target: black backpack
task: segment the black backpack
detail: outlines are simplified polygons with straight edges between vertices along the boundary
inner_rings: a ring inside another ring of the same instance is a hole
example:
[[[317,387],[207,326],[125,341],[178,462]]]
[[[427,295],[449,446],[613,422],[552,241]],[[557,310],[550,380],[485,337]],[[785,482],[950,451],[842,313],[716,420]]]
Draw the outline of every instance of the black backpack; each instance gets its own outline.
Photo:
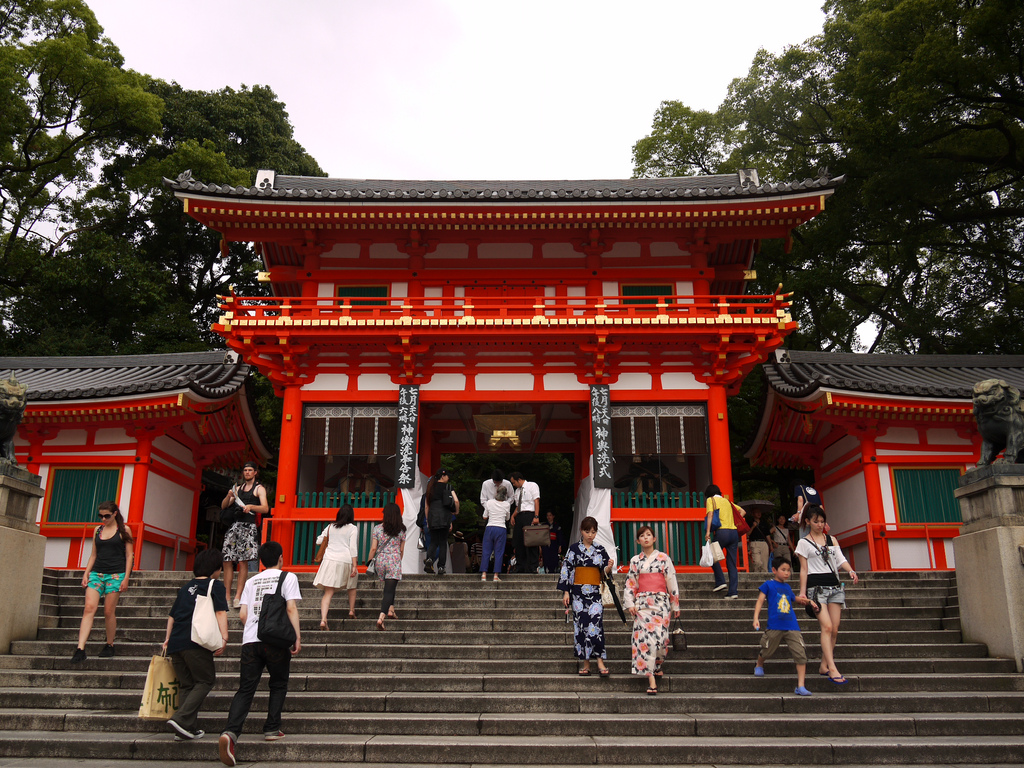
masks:
[[[277,648],[290,648],[295,644],[297,637],[287,612],[287,600],[281,595],[281,589],[287,573],[282,571],[275,592],[263,595],[257,630],[257,638],[266,645]]]

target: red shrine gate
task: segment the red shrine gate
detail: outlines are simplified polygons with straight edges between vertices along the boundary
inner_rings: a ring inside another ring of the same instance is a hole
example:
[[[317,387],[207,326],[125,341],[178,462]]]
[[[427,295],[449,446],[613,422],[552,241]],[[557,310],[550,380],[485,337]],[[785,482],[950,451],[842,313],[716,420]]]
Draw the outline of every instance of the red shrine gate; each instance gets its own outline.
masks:
[[[726,396],[794,330],[787,294],[743,295],[755,254],[763,238],[789,238],[792,230],[819,213],[840,179],[760,186],[754,171],[708,177],[582,182],[390,182],[279,176],[262,170],[253,189],[201,184],[187,174],[170,184],[190,215],[221,233],[225,242],[253,242],[263,257],[272,297],[226,296],[216,329],[243,358],[267,375],[285,401],[273,532],[297,566],[311,562],[313,522],[332,518],[340,500],[354,501],[359,521],[377,520],[381,503],[393,499],[403,507],[406,524],[412,526],[425,483],[444,451],[554,451],[574,454],[577,471],[575,516],[597,516],[607,546],[615,533],[623,559],[630,553],[636,524],[653,523],[677,564],[696,564],[704,486],[713,481],[732,494]],[[603,421],[595,427],[595,403],[603,399]],[[416,549],[409,547],[406,568],[416,568]],[[419,421],[413,429],[399,413]]]

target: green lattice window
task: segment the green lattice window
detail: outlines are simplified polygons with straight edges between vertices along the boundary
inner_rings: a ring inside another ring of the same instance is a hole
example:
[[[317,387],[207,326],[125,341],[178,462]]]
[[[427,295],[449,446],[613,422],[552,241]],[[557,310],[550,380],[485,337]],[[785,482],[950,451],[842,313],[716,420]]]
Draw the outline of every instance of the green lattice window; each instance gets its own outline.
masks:
[[[117,500],[121,469],[57,468],[51,474],[51,488],[46,520],[51,523],[76,523],[96,521],[97,508],[103,501]]]
[[[388,299],[389,294],[389,286],[385,285],[366,285],[360,286],[344,285],[336,286],[336,295],[340,298],[352,298],[352,306],[383,306],[387,304],[387,300],[372,300],[376,298]],[[356,301],[355,299],[362,299],[366,296],[366,300],[360,300]]]
[[[668,284],[654,285],[629,285],[623,284],[621,287],[621,296],[630,298],[623,298],[622,303],[628,305],[656,305],[659,301],[659,297],[666,297],[674,295],[674,286]]]
[[[959,485],[960,470],[956,469],[894,469],[893,473],[899,518],[901,523],[950,523],[959,524],[962,520],[958,502],[954,496],[954,491]]]

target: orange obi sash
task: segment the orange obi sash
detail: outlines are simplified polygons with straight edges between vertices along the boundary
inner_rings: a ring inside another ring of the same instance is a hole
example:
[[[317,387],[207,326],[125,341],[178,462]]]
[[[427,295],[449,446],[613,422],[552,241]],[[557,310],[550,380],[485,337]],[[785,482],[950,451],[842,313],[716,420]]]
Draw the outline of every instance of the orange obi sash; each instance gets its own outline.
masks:
[[[668,593],[667,584],[664,573],[638,573],[638,583],[637,592],[657,592]]]
[[[600,573],[599,568],[592,566],[580,566],[575,568],[574,573],[574,585],[591,585],[596,586],[600,584]]]

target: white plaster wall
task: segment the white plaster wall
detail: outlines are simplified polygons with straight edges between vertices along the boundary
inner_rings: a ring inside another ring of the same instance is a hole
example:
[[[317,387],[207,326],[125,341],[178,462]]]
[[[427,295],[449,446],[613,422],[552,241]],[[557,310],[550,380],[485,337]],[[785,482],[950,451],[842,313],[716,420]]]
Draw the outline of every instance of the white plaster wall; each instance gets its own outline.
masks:
[[[408,282],[392,282],[390,289],[390,294],[392,298],[404,298],[408,296]]]
[[[692,281],[676,281],[676,294],[679,296],[692,296],[694,291]],[[691,302],[680,302],[683,303],[693,303]]]
[[[469,255],[469,245],[466,243],[440,243],[435,250],[425,255],[426,259],[434,258],[453,259],[468,259]]]
[[[349,378],[347,374],[318,374],[313,382],[307,384],[302,387],[302,391],[343,391],[347,389]]]
[[[70,539],[66,538],[47,538],[45,546],[44,559],[44,567],[57,568],[62,568],[67,567],[70,550]],[[91,554],[91,541],[89,541],[88,545]],[[82,557],[88,558],[88,553]],[[83,559],[82,566],[87,560]]]
[[[867,543],[862,543],[854,546],[849,549],[843,549],[843,553],[856,571],[865,571],[870,570],[870,555]]]
[[[543,375],[543,386],[546,391],[589,391],[589,386],[579,381],[574,373],[549,373]]]
[[[619,294],[619,286],[618,282],[610,281],[602,281],[602,292],[605,297],[617,297]]]
[[[893,443],[898,444],[906,444],[917,445],[919,442],[918,430],[909,428],[894,427],[888,429],[883,439],[876,441],[876,445]]]
[[[466,374],[434,374],[429,382],[420,385],[420,391],[447,391],[464,392],[466,385]]]
[[[370,390],[377,391],[398,391],[398,385],[392,381],[390,375],[386,374],[360,374],[358,378],[357,388],[362,391],[366,391]]]
[[[130,440],[127,435],[125,429],[118,428],[116,429],[103,429],[97,430],[95,437],[95,443],[98,445],[103,445],[123,443]],[[44,445],[48,446],[52,444],[51,441],[47,441]]]
[[[680,390],[707,390],[709,385],[697,381],[693,373],[685,372],[666,372],[661,375],[661,384],[663,389]]]
[[[672,242],[652,242],[650,245],[650,250],[652,257],[666,257],[682,255],[687,252],[682,251],[676,243]]]
[[[943,543],[947,566],[950,568],[955,568],[955,556],[954,539],[946,539]]]
[[[926,539],[893,539],[887,540],[891,565],[895,569],[909,569],[926,570],[934,567],[934,563],[930,561]]]
[[[610,391],[629,390],[648,390],[652,389],[653,383],[651,373],[620,373],[618,381],[610,385]]]
[[[578,251],[569,243],[545,243],[542,247],[543,258],[560,259],[578,258],[580,259],[584,258],[584,254]]]
[[[859,474],[825,490],[820,489],[830,528],[834,535],[842,536],[846,532],[868,522],[868,508],[863,476]]]
[[[322,259],[327,258],[334,258],[357,259],[360,255],[361,246],[357,243],[335,243],[331,249],[321,256]]]
[[[962,437],[957,434],[956,430],[945,428],[937,428],[927,430],[927,439],[929,444],[948,445],[955,445],[972,446],[973,442],[970,438]]]
[[[61,429],[59,433],[52,438],[47,439],[43,446],[48,450],[56,446],[79,446],[85,444],[87,437],[87,432],[83,430]],[[116,430],[121,432],[123,441],[124,435],[124,430]]]
[[[153,446],[168,455],[173,457],[188,466],[195,468],[194,456],[191,450],[185,446],[169,437],[165,436],[159,436],[153,442]],[[175,471],[181,472],[182,470],[178,467],[174,467]]]
[[[404,258],[405,255],[401,253],[395,243],[372,243],[369,249],[369,257],[372,259],[393,259]]]
[[[135,468],[134,464],[128,464],[123,467],[121,479],[120,494],[117,503],[122,510],[127,510],[131,502],[131,492]]]
[[[639,258],[641,255],[641,248],[639,243],[625,241],[621,241],[613,244],[612,248],[603,255],[607,257]]]
[[[479,259],[508,259],[527,260],[532,259],[533,253],[533,246],[529,243],[482,243],[478,246],[477,253]]]
[[[163,551],[163,547],[152,542],[143,541],[142,545],[141,554],[138,561],[140,569],[147,570],[160,570],[161,555]]]
[[[830,464],[842,456],[853,450],[859,450],[859,443],[857,439],[851,436],[845,436],[823,451],[822,465]]]
[[[194,499],[194,493],[189,489],[151,472],[147,484],[146,503],[144,509],[144,522],[168,532],[184,536],[189,536]]]
[[[888,464],[877,464],[879,479],[883,503],[884,517],[886,523],[896,523],[896,509],[893,484],[891,476],[890,467]]]
[[[534,387],[534,374],[478,374],[475,378],[476,387],[477,391],[532,391]]]

